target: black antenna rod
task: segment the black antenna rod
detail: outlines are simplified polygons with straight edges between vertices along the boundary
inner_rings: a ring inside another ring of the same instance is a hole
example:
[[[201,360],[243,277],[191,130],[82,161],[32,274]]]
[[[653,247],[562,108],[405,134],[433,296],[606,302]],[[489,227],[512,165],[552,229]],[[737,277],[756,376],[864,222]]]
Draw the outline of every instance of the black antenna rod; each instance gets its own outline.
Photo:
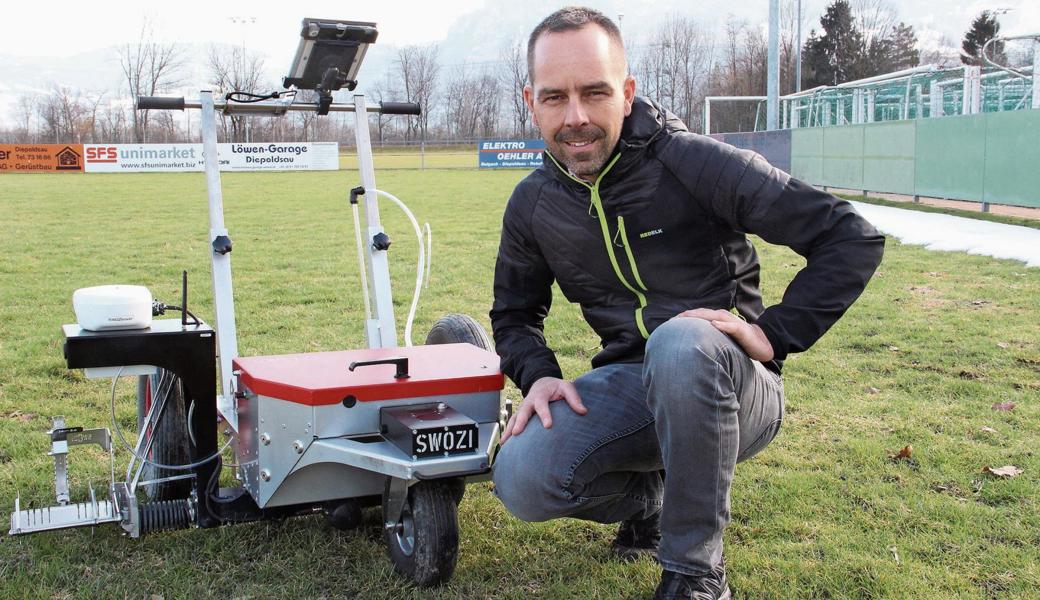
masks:
[[[181,313],[182,315],[182,328],[187,326],[188,309],[187,304],[187,270],[182,270],[182,299],[181,303],[182,309]]]

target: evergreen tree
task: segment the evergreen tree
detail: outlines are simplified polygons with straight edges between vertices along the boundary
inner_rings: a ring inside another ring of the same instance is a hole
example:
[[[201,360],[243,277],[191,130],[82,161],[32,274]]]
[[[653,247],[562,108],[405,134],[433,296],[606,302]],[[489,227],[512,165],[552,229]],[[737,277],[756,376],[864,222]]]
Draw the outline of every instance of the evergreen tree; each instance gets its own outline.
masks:
[[[875,66],[878,73],[895,71],[910,68],[920,64],[920,52],[917,47],[918,41],[913,27],[901,22],[893,30],[891,34],[886,40],[886,50],[881,61]]]
[[[847,0],[835,0],[827,9],[820,22],[823,31],[819,35],[815,30],[811,31],[803,50],[803,89],[821,85],[834,85],[857,78],[863,69],[865,51],[862,34],[856,27],[850,4]]]
[[[857,24],[849,0],[835,0],[826,10],[820,21],[822,32],[811,31],[803,49],[803,89],[823,85],[832,85],[912,67],[919,64],[920,56],[916,34],[911,26],[901,22],[880,34],[871,36],[870,41]]]
[[[973,21],[971,27],[966,33],[962,43],[962,51],[961,60],[963,64],[978,66],[982,65],[981,51],[984,45],[999,34],[1000,25],[995,16],[988,11],[983,11]],[[991,59],[999,63],[1005,62],[1004,47],[1003,42],[994,42],[990,47],[988,55]]]

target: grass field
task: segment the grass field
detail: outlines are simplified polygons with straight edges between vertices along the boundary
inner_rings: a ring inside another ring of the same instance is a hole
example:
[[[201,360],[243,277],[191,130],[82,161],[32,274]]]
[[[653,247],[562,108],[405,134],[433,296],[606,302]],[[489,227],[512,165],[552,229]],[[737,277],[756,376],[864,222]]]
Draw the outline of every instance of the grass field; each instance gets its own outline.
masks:
[[[1040,325],[1040,270],[984,257],[927,251],[890,240],[883,266],[862,299],[815,348],[789,360],[785,369],[788,413],[781,434],[765,452],[738,468],[733,489],[733,520],[725,541],[732,585],[740,598],[1036,598],[1040,593]],[[574,521],[526,524],[508,515],[482,483],[470,487],[460,509],[462,542],[456,578],[437,591],[413,590],[393,574],[380,541],[376,514],[357,532],[336,532],[319,517],[127,538],[115,526],[0,539],[0,598],[645,598],[655,587],[660,570],[649,561],[621,565],[607,555],[614,528]],[[72,425],[108,426],[109,384],[64,368],[60,325],[74,321],[70,297],[77,287],[117,282],[146,284],[158,298],[177,301],[181,268],[190,270],[193,310],[203,318],[211,318],[205,182],[201,174],[124,174],[83,176],[0,175],[0,507],[5,523],[16,494],[39,505],[53,504],[53,469],[46,432],[52,415],[64,414]],[[233,239],[240,352],[248,355],[362,347],[361,308],[346,189],[358,183],[356,172],[224,174],[226,219]],[[382,173],[379,185],[403,198],[434,230],[433,273],[417,319],[417,339],[445,312],[467,312],[487,325],[494,257],[504,200],[522,172],[404,171]],[[546,326],[568,377],[582,373],[599,342],[561,297]],[[399,315],[408,307],[415,251],[403,219],[387,204],[384,221],[396,239],[394,269]],[[787,249],[760,244],[766,300],[776,301],[803,261]],[[83,447],[72,451],[73,494],[84,495],[88,480],[103,488],[108,473],[103,454]],[[982,473],[984,466],[1016,465],[1024,473],[1008,480]],[[909,461],[889,458],[909,443],[914,447]],[[1016,404],[1009,412],[991,408],[1002,401]]]
[[[440,147],[432,147],[421,153],[415,147],[388,147],[375,150],[373,154],[374,165],[377,171],[400,169],[473,169],[477,167],[478,161],[476,143],[468,146]],[[357,155],[351,149],[346,149],[340,156],[340,169],[358,169]]]

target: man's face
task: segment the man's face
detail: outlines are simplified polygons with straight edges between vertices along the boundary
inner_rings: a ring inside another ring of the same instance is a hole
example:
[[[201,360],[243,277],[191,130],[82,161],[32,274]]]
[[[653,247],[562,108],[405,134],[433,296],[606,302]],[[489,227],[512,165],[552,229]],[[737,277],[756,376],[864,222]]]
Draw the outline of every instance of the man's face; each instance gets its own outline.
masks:
[[[536,40],[532,69],[533,82],[524,89],[524,97],[552,155],[575,175],[587,181],[594,181],[604,167],[619,139],[624,118],[630,113],[635,92],[635,80],[627,74],[623,52],[598,25],[590,24],[578,30],[544,34]]]

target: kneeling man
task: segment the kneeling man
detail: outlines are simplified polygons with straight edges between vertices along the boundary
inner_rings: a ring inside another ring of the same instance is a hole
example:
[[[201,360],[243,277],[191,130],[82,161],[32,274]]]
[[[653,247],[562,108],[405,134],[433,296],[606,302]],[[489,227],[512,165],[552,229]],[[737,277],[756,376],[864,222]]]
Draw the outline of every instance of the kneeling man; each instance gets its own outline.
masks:
[[[790,353],[806,350],[832,326],[863,290],[882,257],[884,238],[847,203],[788,176],[757,155],[691,132],[671,113],[636,94],[636,83],[628,73],[621,33],[611,20],[589,8],[565,8],[549,16],[533,30],[528,43],[529,84],[523,93],[547,146],[544,164],[516,186],[505,211],[494,282],[493,333],[503,369],[524,393],[524,401],[506,427],[494,470],[495,492],[511,513],[530,522],[566,517],[621,524],[612,548],[622,557],[654,554],[664,568],[656,598],[730,598],[723,556],[723,532],[729,520],[730,487],[735,465],[759,452],[777,435],[783,416],[782,360]],[[555,282],[601,338],[602,349],[592,360],[592,371],[567,382],[542,333]],[[765,309],[759,289],[759,261],[747,234],[790,247],[807,260],[778,303]]]

